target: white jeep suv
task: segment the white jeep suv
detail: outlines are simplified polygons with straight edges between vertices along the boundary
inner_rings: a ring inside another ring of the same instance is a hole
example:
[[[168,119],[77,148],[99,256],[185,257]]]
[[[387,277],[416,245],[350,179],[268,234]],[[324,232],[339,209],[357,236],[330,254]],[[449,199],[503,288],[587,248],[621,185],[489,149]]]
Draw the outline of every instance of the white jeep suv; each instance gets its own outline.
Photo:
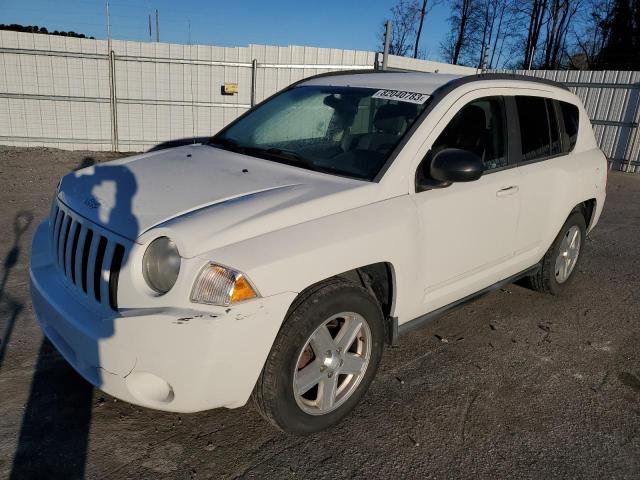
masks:
[[[588,118],[577,97],[558,84],[529,77],[494,74],[462,77],[421,73],[363,72],[319,75],[291,85],[237,119],[207,142],[151,152],[70,173],[60,181],[49,218],[38,227],[33,240],[31,271],[33,304],[44,333],[76,370],[97,387],[118,398],[150,408],[179,412],[243,406],[252,395],[262,415],[285,432],[302,433],[317,431],[337,423],[361,400],[376,372],[385,344],[397,344],[398,336],[481,293],[525,276],[536,290],[556,294],[566,287],[578,268],[587,233],[598,221],[605,198],[607,163],[594,138]]]

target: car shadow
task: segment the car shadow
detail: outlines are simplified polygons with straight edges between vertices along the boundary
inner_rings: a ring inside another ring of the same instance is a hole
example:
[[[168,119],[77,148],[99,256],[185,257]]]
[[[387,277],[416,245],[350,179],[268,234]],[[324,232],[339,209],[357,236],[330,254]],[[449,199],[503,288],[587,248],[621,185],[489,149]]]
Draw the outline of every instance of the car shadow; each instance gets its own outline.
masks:
[[[99,324],[92,337],[77,335],[82,339],[79,351],[71,351],[77,344],[74,338],[63,339],[62,335],[42,312],[46,335],[40,346],[28,398],[23,417],[16,451],[13,461],[10,476],[11,480],[26,479],[58,478],[69,479],[84,478],[92,413],[93,385],[82,377],[89,377],[98,388],[103,382],[99,349],[100,341],[112,335],[117,312],[106,313],[101,310]],[[88,199],[94,199],[96,190],[108,185],[115,192],[113,206],[104,215],[103,227],[110,231],[113,221],[118,218],[118,225],[126,224],[129,232],[138,232],[138,223],[132,211],[132,200],[137,190],[137,183],[132,173],[126,166],[105,164],[95,169],[95,159],[86,156],[75,171],[64,178],[76,192],[83,192]],[[66,361],[51,342],[62,348],[66,356],[81,358],[87,365],[79,375]],[[8,274],[7,265],[14,266],[19,252],[17,237],[13,248],[5,261],[4,287]],[[69,284],[70,289],[76,288],[79,295],[84,295],[79,280],[76,286]],[[63,243],[68,250],[76,242],[70,240]],[[14,309],[16,318],[23,306],[18,304]],[[126,251],[122,260],[122,267],[129,261]],[[70,239],[72,230],[67,227],[66,232]],[[34,310],[38,312],[38,304],[34,301]],[[25,227],[15,235],[24,233]],[[50,233],[49,238],[53,239],[54,235]]]

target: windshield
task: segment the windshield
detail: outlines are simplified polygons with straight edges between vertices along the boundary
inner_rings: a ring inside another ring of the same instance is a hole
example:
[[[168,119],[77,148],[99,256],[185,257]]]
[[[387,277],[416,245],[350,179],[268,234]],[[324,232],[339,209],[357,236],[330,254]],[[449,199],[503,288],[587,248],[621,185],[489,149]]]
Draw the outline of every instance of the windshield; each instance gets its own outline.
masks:
[[[250,112],[210,140],[215,146],[266,159],[295,165],[304,168],[361,179],[373,180],[384,164],[392,151],[427,104],[429,95],[409,92],[363,88],[316,86],[301,86],[287,90]]]

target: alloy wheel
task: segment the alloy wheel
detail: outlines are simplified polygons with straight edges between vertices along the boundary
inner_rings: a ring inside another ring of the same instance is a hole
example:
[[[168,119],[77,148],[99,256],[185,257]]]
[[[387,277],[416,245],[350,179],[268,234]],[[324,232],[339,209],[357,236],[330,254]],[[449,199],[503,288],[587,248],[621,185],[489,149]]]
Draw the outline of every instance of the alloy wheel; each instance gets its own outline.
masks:
[[[561,242],[558,255],[555,264],[555,277],[558,283],[564,283],[568,279],[576,265],[580,253],[581,241],[581,233],[578,226],[573,225],[568,230]]]
[[[299,407],[305,412],[312,415],[324,415],[336,409],[351,397],[367,371],[372,349],[372,335],[368,323],[360,314],[353,312],[342,312],[327,319],[312,333],[301,350],[296,363],[293,379],[293,388],[296,401]]]

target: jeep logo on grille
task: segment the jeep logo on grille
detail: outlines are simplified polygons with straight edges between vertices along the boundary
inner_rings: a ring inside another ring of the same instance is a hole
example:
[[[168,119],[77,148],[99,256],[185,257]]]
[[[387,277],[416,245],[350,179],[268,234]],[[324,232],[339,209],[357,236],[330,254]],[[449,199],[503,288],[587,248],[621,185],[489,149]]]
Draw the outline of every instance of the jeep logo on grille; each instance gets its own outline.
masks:
[[[99,208],[101,204],[94,198],[92,197],[90,197],[85,200],[85,205],[91,209],[95,209]]]

